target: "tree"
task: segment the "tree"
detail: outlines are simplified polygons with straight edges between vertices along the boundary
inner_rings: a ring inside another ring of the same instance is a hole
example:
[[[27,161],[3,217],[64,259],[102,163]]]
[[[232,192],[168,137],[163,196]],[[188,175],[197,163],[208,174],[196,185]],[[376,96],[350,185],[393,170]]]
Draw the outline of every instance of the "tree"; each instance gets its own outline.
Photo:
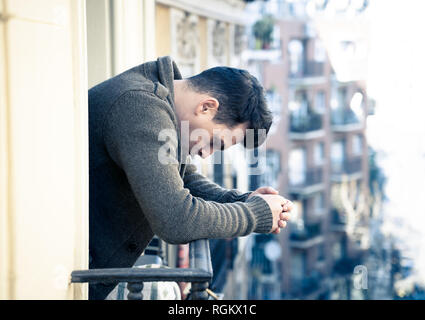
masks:
[[[257,47],[257,42],[261,49],[268,49],[273,39],[272,37],[274,26],[275,21],[272,15],[265,15],[264,17],[256,22],[253,27],[253,33],[256,40],[257,40],[256,45]]]

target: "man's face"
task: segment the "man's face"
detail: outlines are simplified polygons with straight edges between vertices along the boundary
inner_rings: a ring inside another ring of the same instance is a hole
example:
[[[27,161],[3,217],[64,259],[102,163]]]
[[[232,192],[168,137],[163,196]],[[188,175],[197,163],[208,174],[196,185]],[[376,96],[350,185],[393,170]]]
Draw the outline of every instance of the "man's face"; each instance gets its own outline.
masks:
[[[218,150],[224,150],[235,144],[239,143],[244,139],[247,126],[247,124],[243,123],[239,124],[232,128],[224,124],[218,123],[206,116],[196,116],[189,120],[189,154],[192,156],[198,155],[203,158],[206,158]]]
[[[174,80],[175,96],[175,102],[177,115],[180,122],[182,143],[183,154],[189,154],[192,156],[198,155],[205,158],[218,150],[223,150],[235,144],[240,143],[244,139],[248,123],[241,123],[231,128],[227,125],[217,122],[213,120],[217,113],[219,108],[219,103],[217,99],[206,93],[199,93],[189,89],[185,84],[185,80]]]

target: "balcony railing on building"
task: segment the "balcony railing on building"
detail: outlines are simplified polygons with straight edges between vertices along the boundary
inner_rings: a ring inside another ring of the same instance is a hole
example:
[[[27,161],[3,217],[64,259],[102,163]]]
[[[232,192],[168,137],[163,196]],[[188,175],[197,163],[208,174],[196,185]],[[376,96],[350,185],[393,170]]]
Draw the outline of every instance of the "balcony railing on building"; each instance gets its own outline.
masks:
[[[323,167],[316,167],[309,169],[303,173],[305,179],[300,179],[295,181],[290,179],[289,184],[289,188],[291,193],[304,195],[312,193],[321,190],[324,186],[323,171]]]
[[[296,224],[291,225],[290,232],[290,242],[291,246],[296,248],[305,249],[311,247],[311,246],[319,243],[323,240],[323,236],[321,228],[321,222],[314,223],[306,224],[299,228]]]
[[[79,270],[71,272],[71,283],[101,283],[112,284],[127,283],[128,295],[128,300],[143,300],[142,290],[143,291],[144,282],[155,282],[159,281],[172,282],[192,282],[190,299],[195,300],[206,300],[209,298],[208,287],[212,279],[212,269],[209,244],[207,239],[201,239],[190,243],[189,247],[190,253],[190,268],[184,268],[122,268],[99,269]]]
[[[339,162],[332,162],[332,180],[338,182],[342,181],[345,177],[349,179],[356,179],[361,177],[362,173],[362,166],[363,160],[362,156],[354,156],[356,157],[346,158]]]
[[[305,115],[300,115],[291,113],[290,118],[290,135],[291,139],[297,140],[297,139],[301,140],[315,138],[319,137],[324,135],[323,126],[323,116],[314,112],[310,112]]]
[[[332,130],[338,132],[345,132],[360,129],[363,127],[363,122],[361,118],[350,108],[338,107],[332,111],[331,116],[331,120]]]
[[[290,78],[295,79],[295,78],[316,77],[323,77],[324,75],[324,64],[323,62],[313,61],[309,61],[311,60],[304,62],[301,66],[296,72],[291,72],[290,74]]]

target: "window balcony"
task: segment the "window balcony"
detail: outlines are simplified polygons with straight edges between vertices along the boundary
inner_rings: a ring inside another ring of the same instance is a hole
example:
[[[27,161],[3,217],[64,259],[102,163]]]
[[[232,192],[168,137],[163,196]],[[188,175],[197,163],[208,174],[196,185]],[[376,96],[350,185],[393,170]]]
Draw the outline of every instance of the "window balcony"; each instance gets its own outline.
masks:
[[[345,159],[340,162],[332,162],[332,173],[331,177],[332,181],[337,182],[342,182],[345,178],[351,180],[358,179],[362,177],[362,172],[363,166],[362,168],[363,156],[357,156],[347,159]]]
[[[304,178],[296,181],[290,179],[289,184],[289,189],[292,194],[307,195],[321,190],[324,188],[323,169],[322,167],[317,167],[309,169],[303,174]]]
[[[325,64],[323,62],[311,61],[305,61],[301,66],[297,72],[293,72],[289,74],[289,80],[291,85],[312,85],[322,83],[326,80],[324,69]]]
[[[347,230],[347,217],[345,213],[335,208],[331,208],[331,228],[333,231],[344,232]]]
[[[291,247],[301,249],[306,249],[319,243],[323,242],[323,236],[321,230],[321,222],[311,224],[306,224],[303,228],[299,228],[294,224],[291,225],[290,230],[290,243]]]
[[[331,120],[332,130],[335,132],[346,132],[363,129],[363,122],[361,118],[357,115],[354,112],[351,108],[338,107],[332,111],[331,116]]]
[[[302,64],[302,66],[298,72],[291,73],[290,76],[291,79],[310,77],[323,77],[324,75],[324,64],[323,62],[311,61],[306,61],[306,62]]]
[[[321,114],[315,113],[310,113],[304,116],[296,116],[293,114],[290,115],[290,138],[294,140],[306,140],[325,136],[325,132],[323,129],[323,119]]]
[[[121,268],[99,269],[79,270],[71,272],[71,283],[102,283],[117,284],[123,282],[127,282],[127,287],[129,291],[127,298],[130,300],[142,300],[143,296],[142,291],[144,282],[154,282],[158,281],[173,282],[192,282],[191,295],[191,300],[207,300],[209,296],[208,290],[208,286],[212,279],[212,268],[209,245],[207,238],[190,242],[190,268]]]

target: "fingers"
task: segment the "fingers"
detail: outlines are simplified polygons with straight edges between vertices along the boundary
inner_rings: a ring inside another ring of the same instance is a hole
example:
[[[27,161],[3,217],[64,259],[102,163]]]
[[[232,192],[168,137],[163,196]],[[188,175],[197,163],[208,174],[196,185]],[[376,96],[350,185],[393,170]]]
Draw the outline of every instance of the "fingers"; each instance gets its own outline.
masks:
[[[278,227],[271,233],[275,234],[279,234],[281,232],[281,228],[285,228],[287,226],[287,222],[289,219],[289,215],[286,213],[281,212],[280,220],[278,222]]]
[[[282,220],[286,221],[290,220],[290,214],[286,212],[281,212],[279,217],[281,221]]]
[[[279,228],[277,228],[271,233],[275,234],[279,234],[281,231],[281,229]]]
[[[285,228],[287,224],[287,222],[282,220],[279,220],[278,223],[279,228]]]
[[[256,192],[260,193],[261,194],[278,194],[278,191],[273,188],[268,186],[269,187],[261,187],[256,190]]]
[[[283,211],[291,211],[293,209],[294,205],[291,201],[286,199],[284,203],[283,204]]]

